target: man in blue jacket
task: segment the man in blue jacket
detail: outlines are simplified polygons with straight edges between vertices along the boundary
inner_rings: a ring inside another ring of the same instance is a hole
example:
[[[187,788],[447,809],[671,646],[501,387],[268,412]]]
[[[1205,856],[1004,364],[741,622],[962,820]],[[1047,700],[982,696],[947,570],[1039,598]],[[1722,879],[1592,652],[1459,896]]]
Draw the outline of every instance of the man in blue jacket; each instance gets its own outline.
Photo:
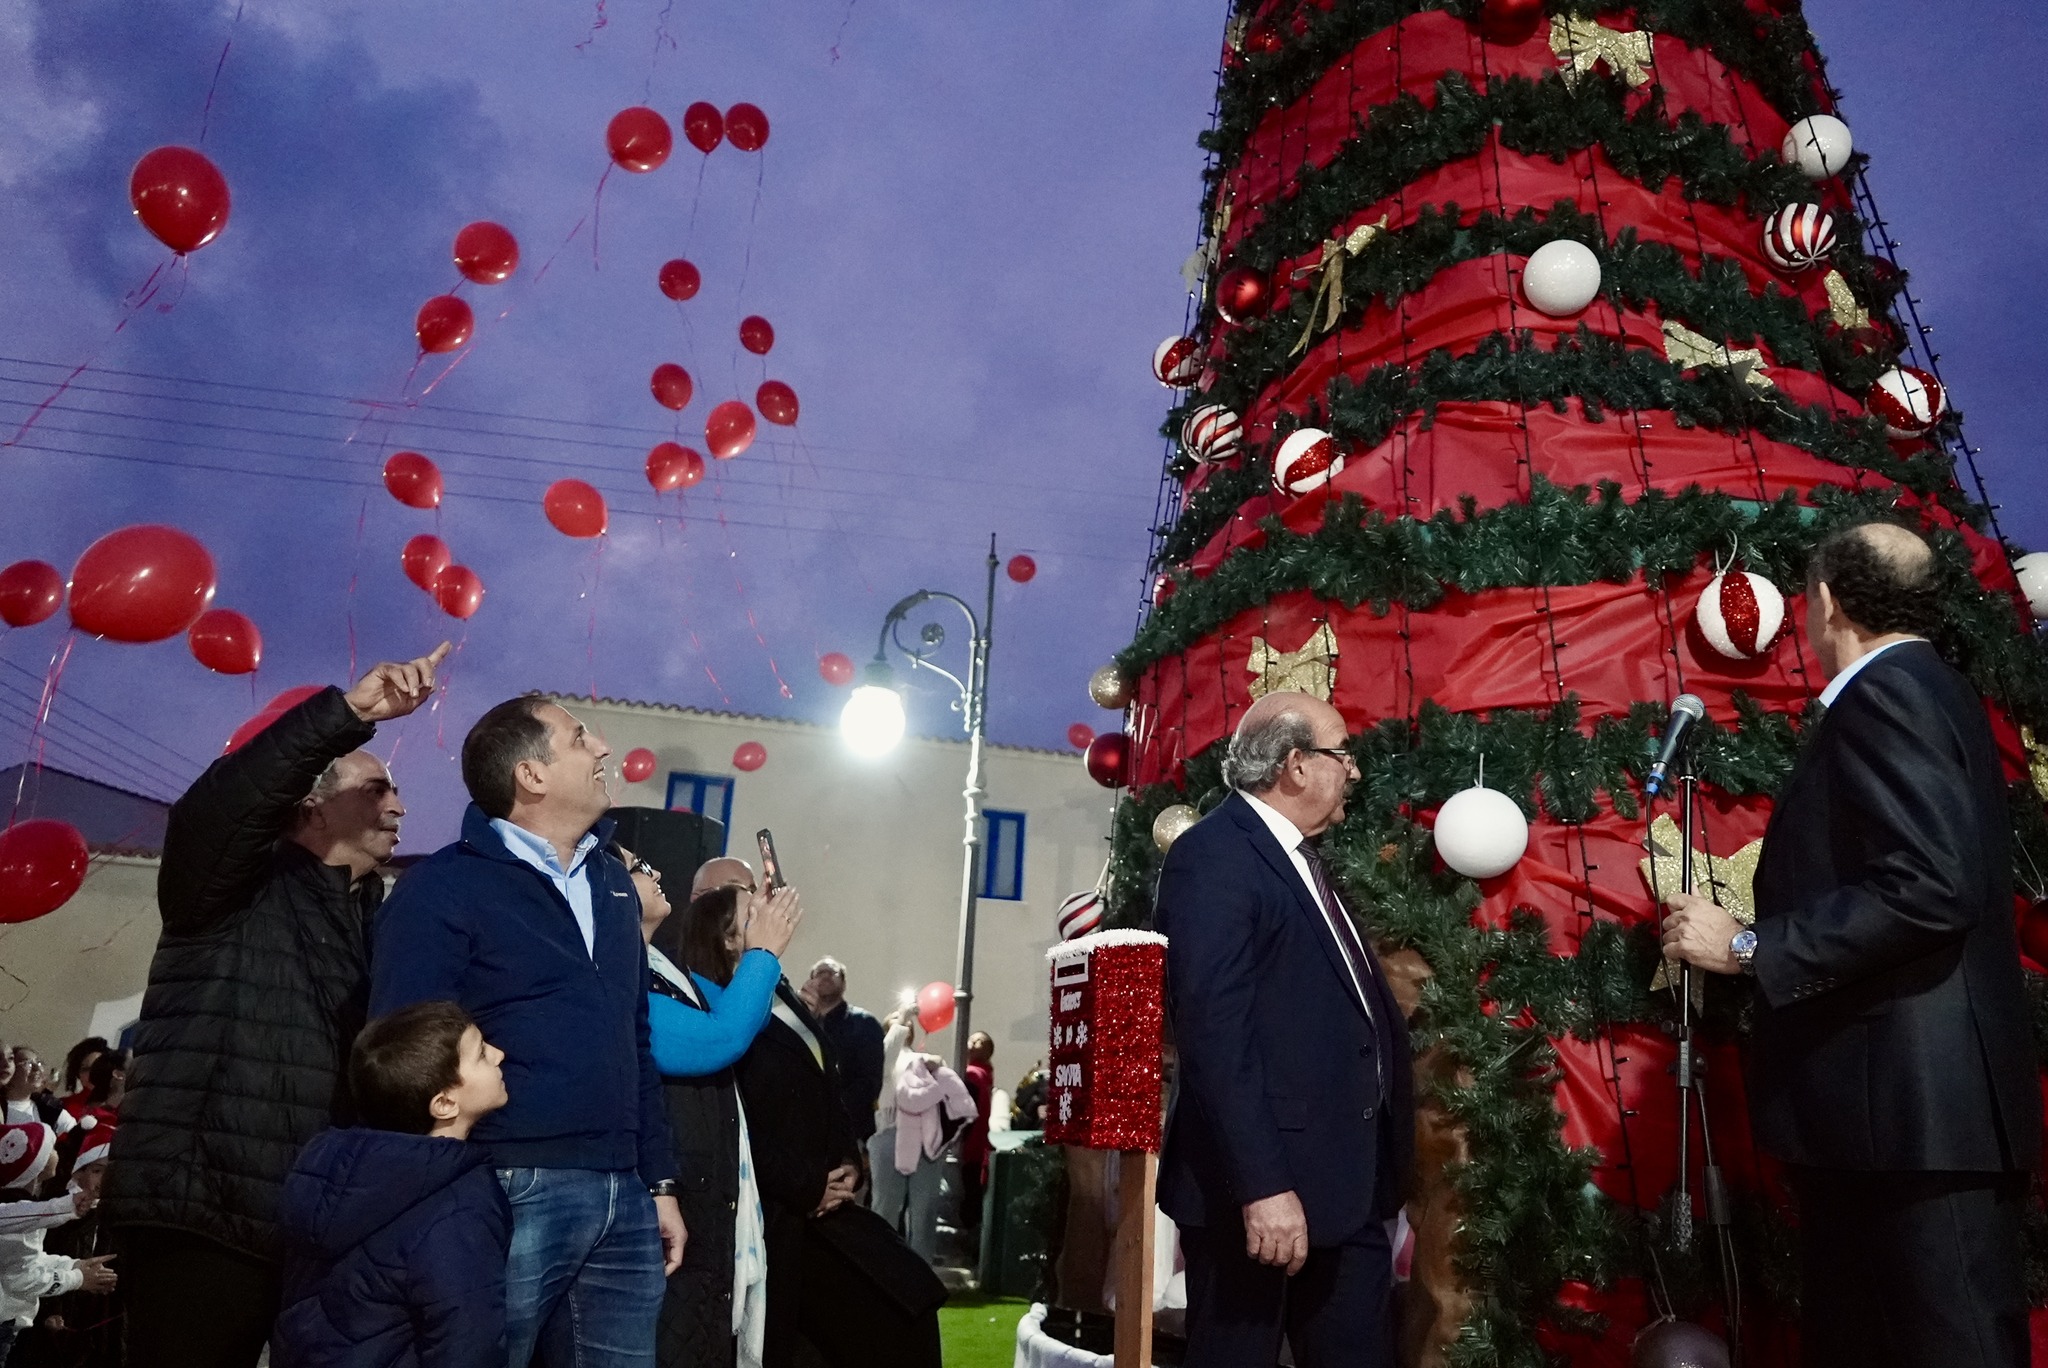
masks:
[[[536,694],[492,707],[464,739],[461,772],[472,799],[459,839],[408,872],[376,919],[370,1011],[375,1016],[431,998],[457,1001],[504,1054],[510,1104],[478,1125],[471,1138],[488,1149],[514,1213],[514,1231],[507,1271],[508,1368],[587,1362],[653,1368],[655,1327],[667,1275],[680,1264],[685,1236],[660,1076],[651,1055],[638,901],[625,866],[603,848],[611,830],[605,761],[610,749],[566,710]]]

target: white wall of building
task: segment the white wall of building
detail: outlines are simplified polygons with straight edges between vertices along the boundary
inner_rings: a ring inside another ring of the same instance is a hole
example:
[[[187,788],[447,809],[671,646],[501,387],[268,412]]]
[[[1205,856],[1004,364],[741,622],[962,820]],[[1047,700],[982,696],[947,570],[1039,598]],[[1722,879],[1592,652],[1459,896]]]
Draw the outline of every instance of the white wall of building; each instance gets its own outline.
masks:
[[[80,891],[61,908],[32,922],[0,927],[0,1040],[33,1047],[53,1069],[60,1067],[66,1049],[93,1031],[96,1012],[117,1031],[134,1019],[130,1011],[99,1012],[101,1004],[140,997],[161,926],[155,903],[157,861],[152,858],[95,855]]]

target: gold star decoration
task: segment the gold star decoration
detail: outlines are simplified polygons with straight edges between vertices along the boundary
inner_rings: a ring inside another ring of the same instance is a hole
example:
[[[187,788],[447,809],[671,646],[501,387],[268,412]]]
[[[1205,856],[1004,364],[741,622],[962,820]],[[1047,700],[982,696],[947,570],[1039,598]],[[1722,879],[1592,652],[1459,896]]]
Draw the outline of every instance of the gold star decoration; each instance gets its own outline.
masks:
[[[1323,242],[1319,260],[1315,265],[1296,269],[1293,276],[1295,280],[1320,272],[1315,295],[1311,302],[1307,327],[1290,352],[1290,356],[1301,353],[1318,331],[1327,332],[1336,326],[1342,311],[1344,290],[1343,277],[1344,261],[1355,256],[1386,232],[1390,217],[1383,215],[1377,222],[1358,226],[1342,239],[1328,239]]]
[[[1648,67],[1655,63],[1651,32],[1644,30],[1621,32],[1591,20],[1567,15],[1554,15],[1550,24],[1549,45],[1563,66],[1562,77],[1567,86],[1574,86],[1579,78],[1603,62],[1632,88],[1639,88],[1651,80]]]
[[[1695,892],[1720,907],[1744,927],[1755,923],[1753,881],[1762,850],[1761,839],[1745,844],[1731,856],[1717,857],[1704,850],[1694,850]],[[1650,826],[1647,842],[1649,856],[1639,861],[1639,871],[1652,897],[1660,900],[1680,890],[1682,838],[1680,825],[1668,814],[1660,814]],[[1675,977],[1670,961],[1661,961],[1650,986],[1653,990],[1667,987]]]
[[[1253,677],[1247,689],[1255,700],[1273,692],[1298,691],[1328,702],[1333,694],[1339,649],[1337,640],[1329,624],[1324,621],[1300,648],[1291,652],[1279,651],[1261,637],[1254,637],[1247,668]]]
[[[1869,313],[1859,304],[1845,279],[1838,270],[1830,270],[1824,278],[1824,287],[1830,302],[1828,313],[1833,322],[1845,331],[1852,332],[1868,327],[1871,321]]]
[[[1662,325],[1667,359],[1687,369],[1710,367],[1725,369],[1737,375],[1744,383],[1761,390],[1774,389],[1774,383],[1763,373],[1767,370],[1760,348],[1735,348],[1716,343],[1672,320],[1665,320]]]
[[[2030,726],[2023,725],[2020,730],[2022,744],[2027,754],[2029,773],[2035,791],[2044,803],[2048,803],[2048,747],[2041,744]]]

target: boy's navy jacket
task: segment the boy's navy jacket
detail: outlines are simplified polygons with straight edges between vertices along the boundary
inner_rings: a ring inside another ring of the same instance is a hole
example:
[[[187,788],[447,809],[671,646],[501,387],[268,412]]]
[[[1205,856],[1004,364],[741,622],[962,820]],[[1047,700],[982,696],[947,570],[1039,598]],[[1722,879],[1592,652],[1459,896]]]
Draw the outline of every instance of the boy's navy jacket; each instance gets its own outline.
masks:
[[[426,1000],[454,1000],[475,1019],[485,1039],[501,1050],[510,1104],[480,1121],[471,1137],[501,1167],[634,1171],[649,1185],[678,1176],[648,1024],[646,949],[640,935],[638,899],[624,865],[601,847],[614,825],[606,818],[596,829],[600,842],[581,867],[591,886],[595,953],[587,949],[566,899],[541,872],[512,854],[479,807],[469,806],[459,841],[432,854],[405,874],[379,911],[373,934],[371,1016]]]
[[[505,1360],[505,1270],[512,1226],[510,1207],[482,1148],[456,1140],[359,1128],[324,1131],[306,1146],[283,1187],[278,1223],[285,1254],[282,1306],[273,1335],[272,1362],[278,1368],[503,1368]]]

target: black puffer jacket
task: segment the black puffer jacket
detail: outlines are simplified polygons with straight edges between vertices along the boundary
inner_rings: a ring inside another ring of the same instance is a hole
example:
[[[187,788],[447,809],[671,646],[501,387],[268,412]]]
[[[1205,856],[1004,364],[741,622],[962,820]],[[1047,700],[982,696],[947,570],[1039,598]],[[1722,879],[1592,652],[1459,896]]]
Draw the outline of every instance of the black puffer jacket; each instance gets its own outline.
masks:
[[[170,811],[157,895],[164,926],[152,963],[105,1189],[101,1217],[111,1227],[149,1225],[190,1231],[259,1257],[276,1258],[276,1215],[281,1187],[302,1145],[328,1126],[348,1123],[344,1063],[368,1003],[368,918],[382,897],[382,880],[371,876],[352,889],[347,869],[323,865],[301,846],[281,839],[294,810],[330,762],[368,742],[375,727],[356,718],[338,689],[330,688],[292,709],[239,750],[216,761]]]

